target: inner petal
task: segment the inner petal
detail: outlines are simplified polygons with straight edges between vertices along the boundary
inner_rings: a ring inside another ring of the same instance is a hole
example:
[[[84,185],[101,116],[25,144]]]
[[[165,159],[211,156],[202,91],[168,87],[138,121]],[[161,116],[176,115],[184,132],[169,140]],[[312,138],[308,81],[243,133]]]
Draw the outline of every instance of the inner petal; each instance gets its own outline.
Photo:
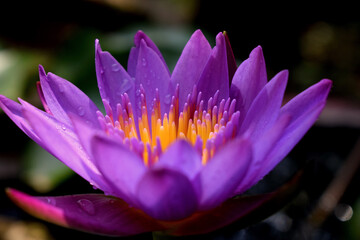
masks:
[[[137,124],[134,120],[133,107],[126,93],[121,96],[122,101],[118,103],[116,111],[112,110],[109,103],[104,99],[103,102],[108,115],[104,115],[98,111],[98,119],[104,131],[108,134],[116,138],[143,159],[145,165],[150,166],[157,162],[160,156],[172,143],[178,139],[184,139],[192,144],[202,158],[202,163],[205,164],[212,158],[214,154],[222,145],[235,136],[238,130],[238,124],[240,115],[240,111],[235,111],[236,100],[226,99],[219,101],[219,90],[206,103],[202,98],[202,93],[197,91],[197,87],[194,86],[193,91],[189,93],[183,106],[179,106],[179,85],[177,85],[174,96],[168,96],[163,99],[170,105],[169,110],[165,113],[161,115],[161,103],[158,89],[155,89],[156,94],[151,103],[146,102],[146,91],[141,84],[136,91],[140,96],[141,101],[137,107],[141,109],[141,114],[138,119]],[[111,114],[117,111],[117,115]]]

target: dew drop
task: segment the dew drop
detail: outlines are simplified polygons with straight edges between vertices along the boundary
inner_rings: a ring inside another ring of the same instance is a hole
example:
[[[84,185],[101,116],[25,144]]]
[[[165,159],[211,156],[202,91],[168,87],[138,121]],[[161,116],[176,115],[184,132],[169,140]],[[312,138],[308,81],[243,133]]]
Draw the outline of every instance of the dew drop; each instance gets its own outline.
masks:
[[[85,109],[81,106],[80,105],[77,109],[77,111],[78,115],[82,117],[83,116],[85,115]]]
[[[169,94],[167,94],[164,99],[164,103],[166,104],[170,104],[171,100],[171,95]]]
[[[121,84],[121,91],[120,89],[121,93],[120,94],[124,93],[122,92],[127,92],[131,87],[130,81],[129,80],[125,78],[125,80],[124,78]]]
[[[94,205],[90,200],[86,199],[81,199],[77,201],[78,204],[83,211],[90,215],[94,215],[95,213],[95,209]]]
[[[56,203],[56,200],[53,198],[48,198],[46,199],[48,204],[53,205],[57,204]]]
[[[64,93],[64,89],[62,85],[61,86],[60,84],[58,89],[60,93]]]
[[[144,66],[144,68],[147,64],[147,62],[145,58],[142,58],[142,66]]]
[[[137,97],[139,97],[141,93],[141,90],[139,89],[137,89],[135,93]]]
[[[111,68],[113,72],[116,72],[120,70],[120,65],[115,63],[111,65]]]
[[[66,131],[66,127],[63,123],[61,126],[62,130]]]

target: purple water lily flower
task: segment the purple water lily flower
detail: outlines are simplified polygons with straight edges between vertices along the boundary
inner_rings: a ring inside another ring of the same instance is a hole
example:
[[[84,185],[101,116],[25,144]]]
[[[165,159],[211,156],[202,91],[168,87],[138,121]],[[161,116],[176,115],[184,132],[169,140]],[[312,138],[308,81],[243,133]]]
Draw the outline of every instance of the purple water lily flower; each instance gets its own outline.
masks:
[[[283,98],[289,72],[283,70],[268,82],[262,49],[259,45],[250,54],[249,58],[237,66],[226,34],[220,33],[216,36],[216,46],[212,48],[200,30],[194,32],[184,49],[172,73],[169,70],[159,50],[149,37],[140,31],[135,36],[135,47],[131,48],[127,72],[108,52],[102,51],[98,39],[95,44],[95,58],[98,86],[106,113],[102,113],[84,93],[71,83],[51,73],[46,74],[42,66],[39,67],[40,79],[38,90],[45,111],[40,110],[19,98],[20,104],[5,97],[0,96],[0,106],[9,117],[32,139],[95,187],[102,190],[104,194],[91,194],[54,197],[33,197],[12,189],[7,190],[9,197],[27,211],[41,218],[61,225],[101,234],[123,236],[152,231],[166,231],[177,235],[209,232],[235,221],[260,203],[254,198],[252,203],[232,200],[234,196],[242,193],[258,182],[281,161],[314,123],[324,107],[332,82],[325,79],[307,89],[282,106]]]

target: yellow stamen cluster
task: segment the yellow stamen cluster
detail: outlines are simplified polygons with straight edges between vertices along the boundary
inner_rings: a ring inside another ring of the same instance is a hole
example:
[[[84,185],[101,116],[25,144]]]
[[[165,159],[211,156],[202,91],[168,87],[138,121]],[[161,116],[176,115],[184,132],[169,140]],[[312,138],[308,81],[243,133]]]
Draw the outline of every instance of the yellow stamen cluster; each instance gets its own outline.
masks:
[[[119,133],[124,143],[128,145],[134,151],[139,153],[147,166],[152,164],[157,161],[161,152],[168,148],[173,142],[179,138],[189,141],[199,152],[202,156],[202,161],[204,165],[213,156],[215,151],[219,144],[223,144],[226,138],[232,138],[235,132],[236,120],[231,121],[234,117],[238,119],[239,113],[234,113],[235,105],[235,101],[230,102],[230,98],[228,101],[222,100],[219,105],[219,109],[215,103],[209,101],[207,110],[203,110],[203,101],[198,100],[197,105],[188,101],[184,104],[183,111],[179,112],[179,100],[178,96],[173,96],[168,113],[161,114],[160,103],[159,99],[154,99],[153,107],[151,113],[148,113],[144,95],[141,95],[141,116],[138,117],[137,126],[134,120],[134,115],[129,101],[123,109],[119,104],[117,110],[118,114],[116,119],[108,114],[105,118],[108,127],[106,128],[108,133],[112,132]],[[113,130],[109,131],[109,124]],[[221,133],[217,140],[215,138]],[[150,115],[150,122],[148,116],[148,115]]]

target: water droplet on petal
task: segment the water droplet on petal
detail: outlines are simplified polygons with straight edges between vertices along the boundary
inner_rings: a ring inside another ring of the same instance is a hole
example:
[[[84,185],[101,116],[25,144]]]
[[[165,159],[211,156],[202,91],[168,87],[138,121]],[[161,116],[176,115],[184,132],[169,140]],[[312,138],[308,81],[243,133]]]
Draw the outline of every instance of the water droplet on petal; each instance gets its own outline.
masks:
[[[111,67],[112,71],[116,72],[120,70],[120,65],[116,63],[114,63],[114,65],[113,63]]]
[[[94,205],[90,200],[86,199],[81,199],[77,201],[78,204],[83,211],[90,215],[94,215],[95,213],[95,209]]]
[[[124,78],[121,84],[121,88],[120,92],[121,90],[120,94],[121,94],[128,91],[131,87],[130,81],[129,80],[125,78],[125,80]]]
[[[66,131],[66,127],[63,123],[61,126],[62,130]]]
[[[135,93],[137,97],[139,97],[141,93],[141,90],[139,89],[137,89]]]
[[[166,104],[170,104],[171,102],[171,95],[169,94],[167,94],[164,99],[164,103]]]
[[[85,115],[85,109],[81,106],[79,106],[77,110],[78,115],[82,117],[83,116]]]
[[[48,198],[46,199],[48,204],[53,205],[57,204],[56,203],[56,200],[53,198]]]
[[[62,85],[58,85],[58,89],[60,93],[64,93],[64,89]]]
[[[147,62],[145,58],[142,58],[142,66],[144,66],[144,68],[147,64]]]

